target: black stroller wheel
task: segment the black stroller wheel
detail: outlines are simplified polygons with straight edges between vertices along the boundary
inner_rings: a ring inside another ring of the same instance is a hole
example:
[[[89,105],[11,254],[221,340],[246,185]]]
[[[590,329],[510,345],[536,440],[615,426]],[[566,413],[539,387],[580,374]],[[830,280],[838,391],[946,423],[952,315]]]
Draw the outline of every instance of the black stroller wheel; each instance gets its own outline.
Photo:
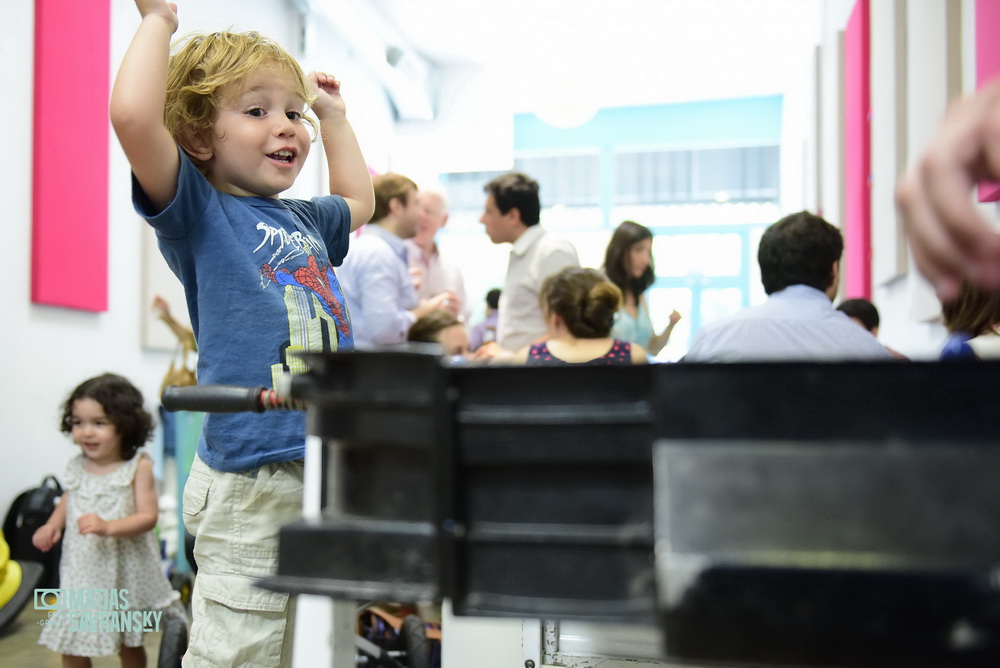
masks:
[[[185,613],[180,603],[175,601],[175,604],[165,610],[163,616],[163,627],[157,664],[157,668],[180,668],[182,658],[187,648],[188,642],[189,624]]]
[[[431,668],[431,647],[426,635],[426,630],[423,620],[415,614],[410,614],[404,618],[401,631],[401,635],[405,645],[408,668]]]

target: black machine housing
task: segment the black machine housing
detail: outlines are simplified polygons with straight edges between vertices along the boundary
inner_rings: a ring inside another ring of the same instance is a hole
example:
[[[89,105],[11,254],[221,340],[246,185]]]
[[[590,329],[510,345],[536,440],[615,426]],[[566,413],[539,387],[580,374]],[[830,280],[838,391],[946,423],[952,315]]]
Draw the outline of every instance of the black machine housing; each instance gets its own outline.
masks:
[[[445,364],[437,355],[399,350],[311,356],[309,373],[293,379],[292,396],[308,404],[308,433],[323,439],[324,509],[321,520],[305,520],[282,528],[278,572],[265,587],[348,599],[411,601],[450,598],[456,614],[659,624],[665,635],[664,657],[691,662],[801,666],[1000,666],[1000,391],[1000,365],[919,363],[656,364],[627,367],[490,367]]]

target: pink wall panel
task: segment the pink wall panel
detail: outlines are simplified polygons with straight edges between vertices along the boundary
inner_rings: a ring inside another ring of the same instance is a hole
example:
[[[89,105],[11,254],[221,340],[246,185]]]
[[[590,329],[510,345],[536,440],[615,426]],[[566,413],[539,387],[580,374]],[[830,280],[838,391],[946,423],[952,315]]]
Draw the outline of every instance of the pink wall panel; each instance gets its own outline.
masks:
[[[988,81],[1000,76],[1000,0],[976,0],[976,60],[977,88],[981,87]],[[1000,183],[984,182],[979,185],[979,201],[986,202],[1000,200]]]
[[[91,311],[107,311],[108,293],[108,119],[110,28],[110,0],[35,0],[35,44],[33,180],[32,302]]]
[[[844,273],[845,298],[871,298],[871,248],[870,219],[871,215],[870,172],[870,93],[869,0],[858,0],[848,22],[845,35],[844,91],[845,135],[845,203],[843,226],[845,249],[842,265]]]

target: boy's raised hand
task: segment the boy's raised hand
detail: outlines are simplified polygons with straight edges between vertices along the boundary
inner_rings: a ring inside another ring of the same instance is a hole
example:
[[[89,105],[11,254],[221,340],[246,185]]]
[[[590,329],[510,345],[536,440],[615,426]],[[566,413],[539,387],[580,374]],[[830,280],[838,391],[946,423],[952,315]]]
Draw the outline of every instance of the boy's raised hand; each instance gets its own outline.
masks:
[[[308,77],[313,86],[316,97],[311,107],[321,125],[320,134],[325,155],[329,169],[329,180],[330,194],[343,195],[351,211],[350,223],[352,232],[369,221],[374,210],[375,202],[371,179],[368,167],[353,131],[346,117],[346,105],[340,93],[341,84],[335,77],[323,72],[310,72]]]
[[[162,15],[168,22],[172,26],[174,31],[178,28],[178,24],[177,7],[175,3],[170,3],[163,0],[135,0],[136,6],[143,18],[150,15]]]
[[[340,82],[333,76],[323,72],[311,72],[308,77],[313,84],[317,97],[312,105],[312,109],[319,119],[322,120],[336,114],[346,114],[346,105],[340,93]]]

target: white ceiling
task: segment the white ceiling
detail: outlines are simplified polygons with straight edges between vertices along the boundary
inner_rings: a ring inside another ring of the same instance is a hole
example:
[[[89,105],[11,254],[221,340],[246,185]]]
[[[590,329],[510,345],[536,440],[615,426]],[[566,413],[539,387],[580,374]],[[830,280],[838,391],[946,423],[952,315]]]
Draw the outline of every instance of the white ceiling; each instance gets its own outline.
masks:
[[[621,106],[780,93],[812,75],[815,46],[818,42],[822,0],[361,0],[367,9],[376,12],[401,38],[435,64],[446,68],[474,65],[490,71],[496,82],[494,92],[517,110],[530,110],[571,97],[597,99],[601,107]]]

